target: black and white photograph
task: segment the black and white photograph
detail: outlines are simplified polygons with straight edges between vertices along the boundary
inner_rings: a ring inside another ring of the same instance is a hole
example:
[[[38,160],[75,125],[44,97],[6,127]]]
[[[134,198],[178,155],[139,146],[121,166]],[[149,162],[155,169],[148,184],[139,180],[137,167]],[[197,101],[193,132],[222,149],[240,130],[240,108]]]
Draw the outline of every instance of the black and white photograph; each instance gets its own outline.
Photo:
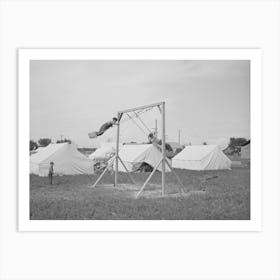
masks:
[[[250,220],[250,60],[30,60],[30,220]]]
[[[280,2],[276,0],[237,0],[123,1],[111,1],[65,0],[61,1],[1,0],[0,5],[0,271],[0,279],[11,280],[133,280],[247,280],[280,280],[279,220],[280,117],[280,59]]]

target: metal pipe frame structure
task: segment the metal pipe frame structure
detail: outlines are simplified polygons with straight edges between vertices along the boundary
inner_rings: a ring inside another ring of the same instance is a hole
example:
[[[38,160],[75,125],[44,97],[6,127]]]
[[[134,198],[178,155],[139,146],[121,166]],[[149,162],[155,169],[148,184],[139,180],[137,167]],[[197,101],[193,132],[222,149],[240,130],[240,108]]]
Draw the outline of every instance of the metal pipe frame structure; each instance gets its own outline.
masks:
[[[166,150],[165,146],[166,142],[165,136],[166,138],[165,127],[165,102],[157,102],[159,103],[155,103],[124,110],[118,112],[117,134],[116,149],[115,170],[115,175],[114,186],[117,186],[118,182],[118,162],[120,158],[119,157],[119,144],[120,126],[120,122],[121,118],[124,113],[135,112],[135,111],[147,109],[147,108],[158,107],[161,114],[162,132],[162,144],[161,148],[162,156],[160,163],[158,165],[150,175],[146,181],[141,188],[137,195],[137,197],[141,194],[145,187],[148,183],[154,173],[156,168],[161,164],[162,166],[162,193],[163,197],[165,195],[166,175]]]
[[[161,159],[144,183],[135,197],[137,198],[140,196],[146,186],[149,182],[156,170],[161,164],[162,168],[162,183],[161,181],[162,189],[162,196],[166,195],[165,194],[166,180],[166,164],[174,174],[179,183],[181,191],[182,192],[184,187],[181,181],[177,175],[173,170],[166,157],[166,141],[165,118],[165,102],[158,102],[160,103],[155,103],[130,109],[119,111],[117,117],[118,121],[117,122],[117,133],[116,150],[116,154],[114,158],[113,164],[115,164],[114,179],[114,186],[116,187],[118,184],[119,160],[121,162],[129,176],[130,180],[135,183],[127,168],[122,160],[119,155],[120,133],[120,122],[122,117],[124,113],[127,113],[153,107],[158,107],[161,114],[162,136],[162,140],[161,151],[161,155],[162,153]],[[104,175],[109,168],[108,166],[102,173],[97,180],[93,186],[94,188]]]
[[[155,103],[148,105],[146,105],[142,106],[129,109],[120,111],[117,113],[120,114],[127,113],[131,112],[145,109],[155,107],[161,106],[166,102],[157,102],[159,103]]]

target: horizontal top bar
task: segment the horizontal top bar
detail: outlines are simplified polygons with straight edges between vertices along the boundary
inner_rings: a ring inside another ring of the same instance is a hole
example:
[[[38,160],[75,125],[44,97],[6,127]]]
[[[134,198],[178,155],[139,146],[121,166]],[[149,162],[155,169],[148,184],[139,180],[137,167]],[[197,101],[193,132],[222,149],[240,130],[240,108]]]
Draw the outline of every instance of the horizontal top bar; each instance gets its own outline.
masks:
[[[160,103],[155,103],[148,105],[138,107],[125,110],[119,111],[118,110],[118,114],[126,113],[135,111],[147,108],[159,106],[161,106],[166,102],[158,102]]]

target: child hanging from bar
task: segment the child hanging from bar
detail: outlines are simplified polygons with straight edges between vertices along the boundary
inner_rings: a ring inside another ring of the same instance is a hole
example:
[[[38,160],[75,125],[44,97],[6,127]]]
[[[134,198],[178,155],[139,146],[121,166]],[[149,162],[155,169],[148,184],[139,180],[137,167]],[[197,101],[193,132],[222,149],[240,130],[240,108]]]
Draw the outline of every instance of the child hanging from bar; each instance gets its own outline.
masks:
[[[103,135],[108,129],[112,127],[116,124],[118,119],[115,116],[112,120],[105,123],[100,127],[99,131],[95,131],[90,133],[88,133],[89,138],[97,138],[99,136]]]
[[[161,152],[162,140],[158,139],[155,134],[156,133],[151,132],[150,134],[149,132],[148,139],[149,143],[153,144],[158,148],[159,148]],[[173,150],[171,146],[167,143],[165,143],[166,156],[169,158],[172,158],[173,154]]]

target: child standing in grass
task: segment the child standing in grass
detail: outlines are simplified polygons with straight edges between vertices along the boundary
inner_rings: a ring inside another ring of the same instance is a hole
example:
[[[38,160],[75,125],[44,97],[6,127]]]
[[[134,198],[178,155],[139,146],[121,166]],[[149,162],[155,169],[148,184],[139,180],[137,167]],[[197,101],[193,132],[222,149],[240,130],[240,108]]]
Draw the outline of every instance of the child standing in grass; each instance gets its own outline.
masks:
[[[49,183],[52,184],[52,180],[54,172],[54,167],[53,169],[54,163],[55,162],[50,162],[49,171],[48,175],[49,179]]]

